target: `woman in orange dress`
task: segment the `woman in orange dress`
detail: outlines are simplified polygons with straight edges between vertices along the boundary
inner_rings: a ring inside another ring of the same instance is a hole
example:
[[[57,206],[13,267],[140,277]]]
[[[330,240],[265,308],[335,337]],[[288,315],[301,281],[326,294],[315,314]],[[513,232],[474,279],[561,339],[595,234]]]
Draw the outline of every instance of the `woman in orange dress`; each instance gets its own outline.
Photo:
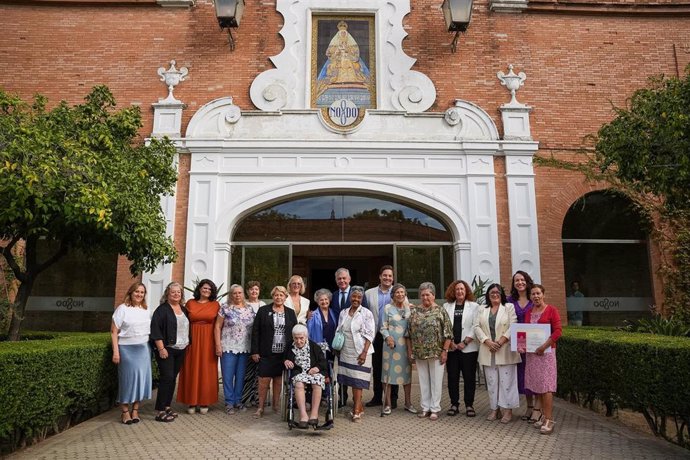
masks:
[[[198,284],[193,295],[193,300],[189,300],[186,305],[189,312],[191,339],[183,366],[179,376],[179,384],[177,396],[178,402],[189,406],[188,413],[193,414],[198,406],[201,414],[208,413],[208,406],[217,402],[218,396],[218,359],[215,353],[214,332],[214,325],[220,306],[217,300],[217,287],[211,280],[203,279]]]

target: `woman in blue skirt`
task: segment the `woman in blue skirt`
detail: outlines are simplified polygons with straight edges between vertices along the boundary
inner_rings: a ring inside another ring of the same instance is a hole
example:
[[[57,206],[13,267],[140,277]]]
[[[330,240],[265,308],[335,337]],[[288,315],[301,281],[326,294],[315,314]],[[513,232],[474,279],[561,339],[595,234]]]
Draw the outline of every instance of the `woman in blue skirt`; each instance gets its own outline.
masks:
[[[151,368],[151,356],[148,343],[150,330],[150,317],[145,299],[146,289],[142,283],[134,283],[128,290],[123,303],[115,311],[112,318],[111,331],[113,354],[112,361],[118,365],[118,396],[117,400],[121,406],[121,423],[128,425],[139,422],[140,418],[138,413],[140,401],[151,398],[152,379]]]

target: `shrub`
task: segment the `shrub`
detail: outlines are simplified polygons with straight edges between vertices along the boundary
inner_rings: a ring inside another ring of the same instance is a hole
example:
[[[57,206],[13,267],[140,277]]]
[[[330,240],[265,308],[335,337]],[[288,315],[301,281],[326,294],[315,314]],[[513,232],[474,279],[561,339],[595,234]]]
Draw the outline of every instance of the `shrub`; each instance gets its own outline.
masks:
[[[560,396],[575,398],[587,405],[599,399],[609,406],[625,407],[641,412],[656,435],[690,449],[690,338],[628,332],[596,328],[564,328],[564,333],[558,343],[558,392]],[[667,424],[669,420],[676,425],[674,430],[669,430]]]
[[[111,361],[112,353],[109,333],[26,333],[35,340],[0,343],[0,434],[0,442],[3,451],[8,451],[45,438],[48,434],[59,431],[112,407],[115,401],[117,386],[117,368]]]

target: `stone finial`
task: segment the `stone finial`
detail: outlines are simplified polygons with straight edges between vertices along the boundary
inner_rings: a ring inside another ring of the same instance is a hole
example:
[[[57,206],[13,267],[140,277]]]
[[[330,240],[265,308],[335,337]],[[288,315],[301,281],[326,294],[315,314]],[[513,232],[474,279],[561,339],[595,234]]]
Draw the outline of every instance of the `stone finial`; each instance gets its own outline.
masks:
[[[189,70],[185,67],[181,67],[179,70],[175,67],[176,61],[171,59],[170,64],[170,68],[166,70],[164,67],[160,67],[157,72],[161,79],[159,80],[165,82],[169,92],[167,98],[158,100],[161,103],[171,103],[178,104],[182,102],[173,96],[174,87],[178,85],[181,82],[185,80]]]
[[[509,73],[505,74],[501,71],[497,72],[497,78],[501,81],[501,85],[505,86],[510,91],[511,95],[511,100],[506,106],[523,106],[523,104],[519,103],[516,98],[516,93],[519,88],[524,85],[524,81],[526,80],[526,75],[524,72],[520,72],[516,75],[513,71],[513,66],[511,63],[508,68],[509,68]]]

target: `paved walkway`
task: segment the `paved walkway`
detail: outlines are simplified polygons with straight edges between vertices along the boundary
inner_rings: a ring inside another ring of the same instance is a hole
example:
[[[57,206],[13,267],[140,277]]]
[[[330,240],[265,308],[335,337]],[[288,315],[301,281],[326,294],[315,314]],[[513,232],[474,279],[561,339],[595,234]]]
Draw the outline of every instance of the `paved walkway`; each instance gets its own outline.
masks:
[[[423,420],[398,408],[390,416],[380,418],[378,408],[368,409],[361,423],[352,423],[344,416],[350,410],[337,414],[334,430],[324,432],[296,430],[289,431],[286,424],[270,411],[261,420],[254,419],[251,411],[230,416],[225,414],[220,403],[212,407],[207,415],[187,415],[181,406],[179,419],[172,423],[158,423],[153,420],[153,405],[151,400],[142,406],[142,423],[127,426],[119,423],[119,412],[116,408],[10,457],[14,459],[112,459],[134,458],[141,459],[286,459],[301,458],[351,459],[362,458],[416,459],[423,458],[442,459],[690,459],[690,451],[622,426],[617,422],[562,401],[556,401],[554,433],[550,436],[543,435],[516,416],[511,424],[485,421],[488,410],[487,392],[483,386],[478,389],[476,408],[478,416],[472,419],[461,414],[455,417],[441,416],[438,421]],[[413,402],[418,403],[418,387],[413,384]],[[443,399],[444,414],[448,404],[447,393]],[[372,395],[365,392],[365,402]]]

